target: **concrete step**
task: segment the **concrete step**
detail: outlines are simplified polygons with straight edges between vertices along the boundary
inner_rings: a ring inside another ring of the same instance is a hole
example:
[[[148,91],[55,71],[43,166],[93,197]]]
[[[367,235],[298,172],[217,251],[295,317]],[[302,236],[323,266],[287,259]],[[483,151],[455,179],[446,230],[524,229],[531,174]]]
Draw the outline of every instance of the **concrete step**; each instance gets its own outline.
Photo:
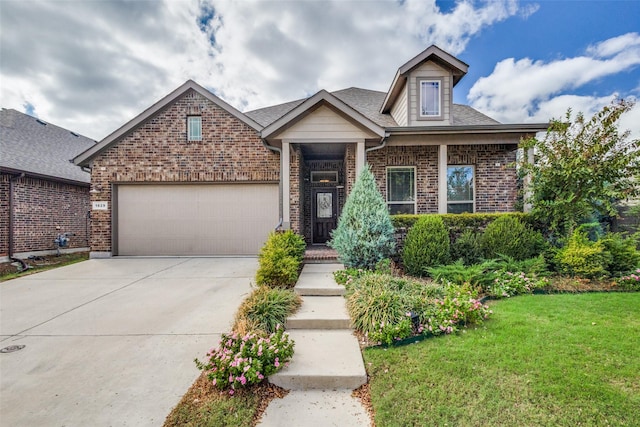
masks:
[[[343,295],[345,290],[343,286],[337,284],[333,277],[333,272],[343,268],[342,264],[306,264],[303,269],[298,281],[294,289],[300,296],[338,296]]]
[[[346,308],[345,299],[341,296],[305,296],[301,306],[295,314],[286,319],[286,330],[297,329],[349,329],[351,326],[350,318]]]
[[[270,382],[285,389],[296,390],[325,389],[354,389],[367,382],[367,377],[359,346],[357,339],[350,330],[289,330],[290,337],[295,341],[295,352],[290,364],[279,372],[269,377]]]

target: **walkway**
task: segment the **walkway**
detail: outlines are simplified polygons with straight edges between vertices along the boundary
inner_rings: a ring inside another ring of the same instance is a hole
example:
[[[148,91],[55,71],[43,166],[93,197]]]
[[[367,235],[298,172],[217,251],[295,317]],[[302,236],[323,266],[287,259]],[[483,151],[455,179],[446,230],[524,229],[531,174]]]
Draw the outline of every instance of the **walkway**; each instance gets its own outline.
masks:
[[[366,383],[367,377],[358,342],[350,327],[350,321],[343,296],[344,288],[335,283],[332,272],[343,267],[339,264],[306,264],[294,289],[303,297],[302,307],[287,320],[286,328],[295,342],[295,354],[289,366],[269,378],[269,382],[292,391],[284,398],[271,401],[259,425],[264,427],[275,426],[370,426],[369,416],[358,400],[351,396],[351,391]]]

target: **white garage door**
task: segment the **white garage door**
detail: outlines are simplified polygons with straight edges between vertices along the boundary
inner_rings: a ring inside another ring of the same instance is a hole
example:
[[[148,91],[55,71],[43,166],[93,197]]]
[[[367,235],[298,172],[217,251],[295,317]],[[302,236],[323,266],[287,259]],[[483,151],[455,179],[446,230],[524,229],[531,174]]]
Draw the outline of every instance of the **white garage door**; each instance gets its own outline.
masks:
[[[186,256],[209,255],[255,255],[278,222],[278,184],[211,184],[203,185],[183,184],[177,185],[167,184],[163,185],[118,185],[117,190],[116,227],[116,251],[118,255],[163,255]]]

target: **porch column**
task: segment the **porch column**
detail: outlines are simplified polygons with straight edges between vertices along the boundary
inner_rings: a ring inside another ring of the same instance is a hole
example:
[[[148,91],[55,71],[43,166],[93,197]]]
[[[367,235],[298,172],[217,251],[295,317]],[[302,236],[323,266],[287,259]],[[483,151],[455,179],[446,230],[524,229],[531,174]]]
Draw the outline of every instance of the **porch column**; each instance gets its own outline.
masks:
[[[283,223],[282,225],[283,229],[290,229],[290,143],[282,141],[281,164],[281,171],[282,193],[282,217]]]
[[[447,145],[440,145],[438,153],[438,211],[441,215],[447,213]]]
[[[365,164],[365,142],[363,139],[362,141],[358,141],[356,147],[356,165],[355,163],[356,171],[356,180],[359,175]]]
[[[523,208],[524,212],[531,212],[532,208],[533,208],[532,204],[530,200],[532,196],[531,181],[531,174],[530,172],[525,175],[523,182],[524,192],[524,196],[525,202]],[[526,160],[529,164],[533,164],[535,160],[534,159],[534,152],[533,148],[529,148],[522,153],[526,156]]]

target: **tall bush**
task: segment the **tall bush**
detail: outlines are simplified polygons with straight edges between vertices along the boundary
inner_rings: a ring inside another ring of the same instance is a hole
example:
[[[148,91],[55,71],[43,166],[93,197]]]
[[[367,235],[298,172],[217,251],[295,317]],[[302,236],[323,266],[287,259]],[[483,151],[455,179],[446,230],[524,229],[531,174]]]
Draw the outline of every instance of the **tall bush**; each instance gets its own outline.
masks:
[[[352,267],[373,269],[378,262],[393,255],[395,249],[394,228],[391,221],[386,204],[376,185],[374,177],[367,164],[359,175],[353,188],[346,201],[336,229],[332,232],[331,239],[328,244],[337,251],[339,260],[347,267]]]
[[[607,275],[607,268],[611,261],[611,255],[606,251],[601,241],[595,242],[590,241],[584,231],[576,230],[569,239],[567,245],[558,251],[555,257],[556,264],[561,273],[582,277],[591,278],[605,276]]]
[[[544,248],[545,241],[542,235],[538,232],[533,230],[517,218],[510,216],[502,216],[487,226],[481,238],[481,244],[484,257],[488,259],[495,258],[502,254],[517,260],[524,260],[538,256]]]
[[[409,231],[406,238],[403,250],[402,259],[405,269],[409,274],[417,276],[422,276],[426,274],[428,268],[448,263],[450,260],[450,241],[449,234],[442,220],[439,216],[426,215],[420,218],[416,223]]]
[[[259,253],[259,266],[256,276],[256,281],[258,285],[271,287],[290,288],[295,286],[298,276],[300,267],[304,254],[305,246],[304,239],[290,230],[283,233],[271,233]]]
[[[601,241],[605,249],[611,256],[611,261],[608,270],[612,276],[632,272],[640,265],[640,252],[637,251],[637,241],[630,237],[626,238],[619,233],[608,233]]]

